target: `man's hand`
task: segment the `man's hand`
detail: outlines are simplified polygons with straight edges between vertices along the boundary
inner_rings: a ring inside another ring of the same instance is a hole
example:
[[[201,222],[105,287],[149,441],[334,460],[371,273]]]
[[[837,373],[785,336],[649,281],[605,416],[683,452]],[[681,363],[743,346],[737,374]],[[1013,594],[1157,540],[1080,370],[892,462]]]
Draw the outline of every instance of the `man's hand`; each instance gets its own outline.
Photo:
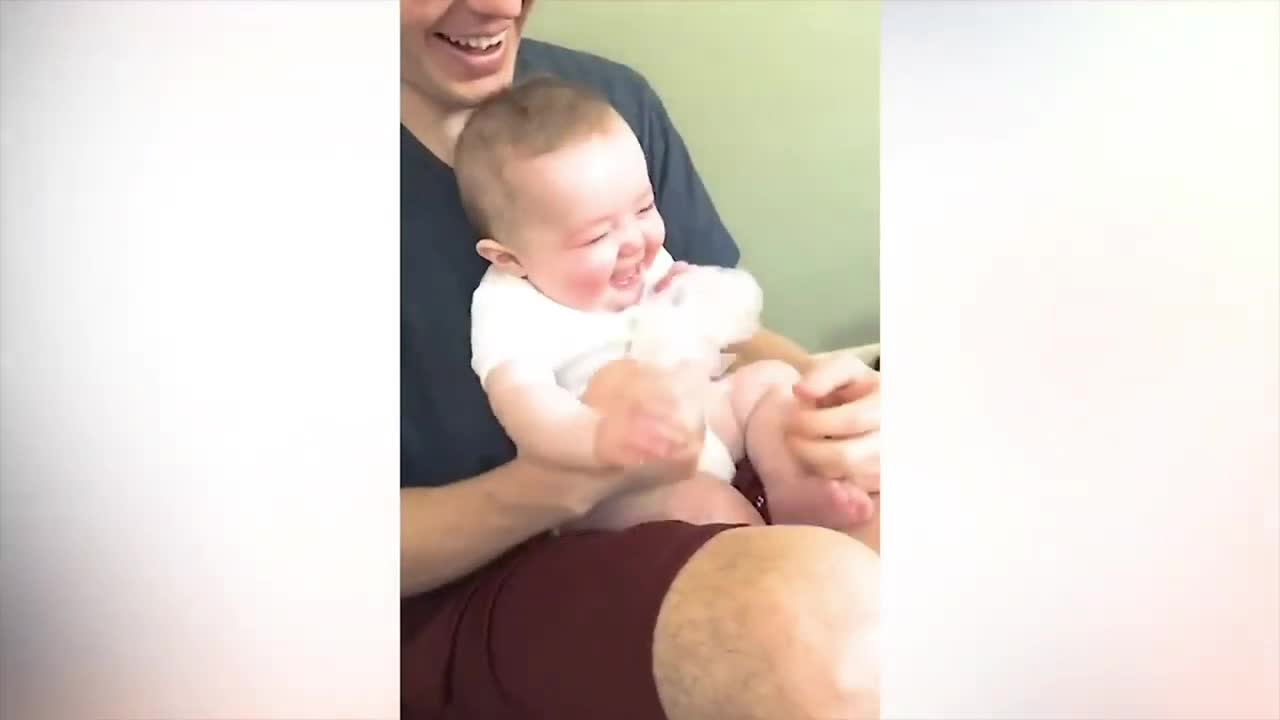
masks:
[[[866,492],[879,492],[880,485],[880,375],[869,367],[851,351],[842,351],[818,357],[794,389],[799,407],[788,424],[788,443],[797,457],[820,475],[849,482]]]
[[[696,464],[703,440],[701,407],[691,408],[680,395],[680,382],[677,373],[666,371],[628,359],[611,362],[596,373],[582,398],[583,403],[595,410],[600,417],[595,443],[597,458],[606,467],[627,470],[652,470],[643,474],[662,481],[673,481],[689,476]]]

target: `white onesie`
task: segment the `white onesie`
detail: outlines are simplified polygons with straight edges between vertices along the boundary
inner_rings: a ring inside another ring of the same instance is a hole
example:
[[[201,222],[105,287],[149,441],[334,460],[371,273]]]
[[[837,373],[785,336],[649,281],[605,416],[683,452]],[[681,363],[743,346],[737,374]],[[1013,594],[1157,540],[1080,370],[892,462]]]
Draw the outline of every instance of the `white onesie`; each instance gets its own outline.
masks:
[[[641,304],[616,312],[587,312],[567,307],[545,296],[526,280],[490,267],[473,295],[471,323],[472,366],[484,386],[490,373],[505,362],[518,363],[521,373],[553,373],[558,385],[577,397],[581,397],[595,373],[608,363],[625,357],[630,343],[633,319]],[[736,464],[726,446],[708,427],[698,465],[700,470],[730,482],[736,473]],[[643,278],[646,292],[669,272],[674,259],[662,248]]]

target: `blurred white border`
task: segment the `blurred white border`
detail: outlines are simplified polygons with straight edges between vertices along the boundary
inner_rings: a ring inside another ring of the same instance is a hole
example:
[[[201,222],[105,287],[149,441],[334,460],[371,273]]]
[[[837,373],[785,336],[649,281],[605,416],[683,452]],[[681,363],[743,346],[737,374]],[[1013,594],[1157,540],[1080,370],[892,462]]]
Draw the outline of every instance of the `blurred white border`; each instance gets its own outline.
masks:
[[[1280,203],[1280,3],[1224,2],[885,2],[882,17],[882,337],[888,361],[884,389],[884,717],[889,718],[1263,719],[1280,717],[1277,506],[1280,483],[1277,351]]]
[[[270,3],[8,0],[0,4],[0,430],[1,712],[16,717],[391,717],[397,714],[398,299],[396,105],[396,3],[387,0]],[[885,379],[885,716],[891,718],[1272,718],[1277,717],[1277,374],[1278,20],[1274,2],[884,3],[882,329],[890,370]]]
[[[139,718],[395,717],[398,713],[398,96],[398,3],[393,0],[254,2],[6,0],[0,4],[0,214],[3,380],[0,524],[2,716],[17,718]]]

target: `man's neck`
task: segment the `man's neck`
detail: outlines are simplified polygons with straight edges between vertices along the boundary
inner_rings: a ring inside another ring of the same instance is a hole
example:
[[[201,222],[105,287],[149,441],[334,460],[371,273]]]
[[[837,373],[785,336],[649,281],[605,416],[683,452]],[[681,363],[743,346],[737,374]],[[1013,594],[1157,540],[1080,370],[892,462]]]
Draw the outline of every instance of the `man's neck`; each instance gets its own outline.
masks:
[[[434,105],[402,81],[400,94],[401,106],[401,123],[430,151],[446,164],[452,166],[454,152],[458,138],[471,112],[470,108],[451,111],[445,111]]]

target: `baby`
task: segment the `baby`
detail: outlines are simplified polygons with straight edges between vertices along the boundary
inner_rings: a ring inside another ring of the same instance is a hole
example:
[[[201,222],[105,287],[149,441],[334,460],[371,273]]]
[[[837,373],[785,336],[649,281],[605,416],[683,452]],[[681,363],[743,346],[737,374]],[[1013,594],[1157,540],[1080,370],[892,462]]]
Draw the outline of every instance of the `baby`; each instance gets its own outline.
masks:
[[[518,84],[478,107],[459,137],[454,160],[463,206],[481,237],[476,251],[491,264],[472,300],[472,363],[499,421],[521,451],[561,466],[588,469],[626,466],[627,442],[603,430],[600,415],[579,400],[596,371],[634,351],[636,324],[657,317],[669,319],[673,337],[694,320],[681,315],[681,288],[690,293],[698,281],[742,298],[751,321],[717,337],[714,329],[703,334],[718,361],[720,348],[750,337],[759,311],[759,289],[744,272],[676,264],[664,249],[665,232],[639,140],[606,99],[587,89],[551,78],[538,78]],[[750,364],[722,377],[709,363],[699,369],[684,395],[700,405],[705,434],[695,473],[685,480],[626,493],[602,504],[573,527],[615,529],[655,520],[760,524],[760,514],[730,486],[738,461],[748,456],[765,486],[774,522],[815,524],[844,529],[870,515],[870,500],[840,483],[811,476],[793,457],[784,440],[784,420],[795,400],[791,391],[798,374],[786,364],[771,361]],[[644,314],[657,303],[669,314]]]

